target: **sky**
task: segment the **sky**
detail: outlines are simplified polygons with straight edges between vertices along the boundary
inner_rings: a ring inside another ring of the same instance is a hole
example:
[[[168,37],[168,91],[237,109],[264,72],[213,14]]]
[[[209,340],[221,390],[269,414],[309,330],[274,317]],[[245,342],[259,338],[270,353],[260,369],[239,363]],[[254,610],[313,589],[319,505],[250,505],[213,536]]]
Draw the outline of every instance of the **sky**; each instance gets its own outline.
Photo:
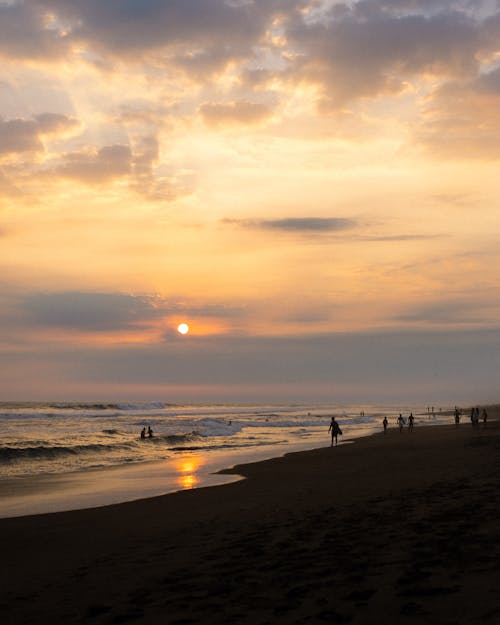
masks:
[[[333,401],[487,402],[500,400],[500,210],[500,1],[494,0],[37,0],[0,0],[0,400]],[[175,330],[182,321],[191,328],[185,336]]]

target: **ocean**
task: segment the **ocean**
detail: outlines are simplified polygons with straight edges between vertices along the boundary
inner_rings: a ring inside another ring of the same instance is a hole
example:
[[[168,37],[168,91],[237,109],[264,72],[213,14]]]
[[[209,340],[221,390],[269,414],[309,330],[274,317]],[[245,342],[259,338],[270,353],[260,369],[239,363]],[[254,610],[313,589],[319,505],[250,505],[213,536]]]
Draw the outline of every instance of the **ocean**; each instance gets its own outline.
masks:
[[[0,403],[0,496],[0,516],[50,511],[103,504],[227,481],[227,476],[214,477],[214,472],[239,463],[279,456],[291,451],[307,449],[329,445],[328,427],[331,416],[335,416],[344,431],[340,441],[345,442],[380,431],[383,417],[387,416],[390,426],[395,427],[399,413],[416,415],[416,424],[450,423],[449,414],[437,414],[432,418],[425,407],[343,404],[238,405],[234,404],[112,403],[48,403]],[[140,438],[142,428],[152,428],[153,437]],[[116,475],[125,476],[120,486],[116,486]],[[113,486],[109,486],[109,476],[114,476]],[[138,481],[138,474],[146,477]]]

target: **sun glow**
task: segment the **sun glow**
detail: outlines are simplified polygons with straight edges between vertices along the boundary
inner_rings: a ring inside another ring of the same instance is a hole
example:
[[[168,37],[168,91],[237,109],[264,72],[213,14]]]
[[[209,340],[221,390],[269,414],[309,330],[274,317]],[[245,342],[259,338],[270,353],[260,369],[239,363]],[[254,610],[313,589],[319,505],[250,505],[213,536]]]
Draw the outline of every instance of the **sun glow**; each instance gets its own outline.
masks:
[[[189,328],[188,324],[184,323],[182,323],[178,325],[177,330],[180,334],[185,335],[189,332]]]

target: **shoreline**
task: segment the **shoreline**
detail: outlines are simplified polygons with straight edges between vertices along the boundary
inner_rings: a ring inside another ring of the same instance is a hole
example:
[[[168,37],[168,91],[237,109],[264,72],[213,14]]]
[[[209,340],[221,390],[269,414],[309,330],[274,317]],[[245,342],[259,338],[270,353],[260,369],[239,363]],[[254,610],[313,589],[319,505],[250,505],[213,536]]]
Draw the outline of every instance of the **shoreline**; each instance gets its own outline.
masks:
[[[183,491],[222,485],[245,478],[229,471],[234,467],[280,457],[290,453],[317,448],[317,442],[311,447],[311,443],[300,443],[263,447],[252,451],[242,450],[219,452],[187,451],[165,459],[104,468],[70,472],[63,474],[43,474],[31,476],[17,476],[0,480],[0,518],[13,518],[109,506],[167,495]]]
[[[234,477],[230,479],[230,473],[224,471],[236,465],[247,464],[277,457],[300,450],[310,450],[328,445],[329,436],[326,432],[326,421],[324,439],[319,439],[317,432],[313,439],[307,441],[256,447],[250,451],[244,447],[221,451],[188,450],[168,456],[161,460],[153,460],[69,471],[64,473],[45,473],[7,477],[0,479],[0,518],[6,518],[100,507],[169,494],[183,490],[224,484],[241,478]],[[339,444],[351,443],[377,432],[373,426],[371,431],[351,433],[339,438]],[[416,427],[437,427],[435,423],[426,412],[417,413]],[[452,411],[437,413],[440,418],[446,413],[451,419]]]
[[[469,424],[415,428],[414,433],[393,431],[356,440],[356,444],[320,448],[235,467],[223,472],[243,474],[245,479],[222,486],[188,490],[133,502],[68,512],[0,519],[0,543],[4,562],[0,575],[5,598],[0,603],[0,616],[6,625],[54,623],[104,625],[121,622],[182,624],[339,623],[390,625],[403,622],[434,625],[493,623],[500,617],[500,607],[496,583],[500,558],[497,493],[500,482],[500,424],[497,406],[486,428],[473,429]]]

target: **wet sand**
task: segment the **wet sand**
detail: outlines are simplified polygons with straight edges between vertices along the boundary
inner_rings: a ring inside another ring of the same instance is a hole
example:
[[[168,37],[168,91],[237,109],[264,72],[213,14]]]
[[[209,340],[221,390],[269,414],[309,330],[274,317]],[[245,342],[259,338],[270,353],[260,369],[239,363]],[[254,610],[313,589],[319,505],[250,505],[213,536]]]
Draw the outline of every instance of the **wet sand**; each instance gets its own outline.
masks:
[[[499,575],[500,547],[498,496],[500,481],[500,421],[500,408],[490,408],[490,422],[474,431],[466,417],[460,426],[415,427],[413,432],[395,430],[334,448],[327,447],[235,468],[248,479],[227,485],[175,493],[161,497],[95,509],[0,520],[0,544],[2,559],[0,570],[0,621],[3,625],[148,623],[157,625],[347,623],[367,625],[415,624],[456,625],[500,623]]]

